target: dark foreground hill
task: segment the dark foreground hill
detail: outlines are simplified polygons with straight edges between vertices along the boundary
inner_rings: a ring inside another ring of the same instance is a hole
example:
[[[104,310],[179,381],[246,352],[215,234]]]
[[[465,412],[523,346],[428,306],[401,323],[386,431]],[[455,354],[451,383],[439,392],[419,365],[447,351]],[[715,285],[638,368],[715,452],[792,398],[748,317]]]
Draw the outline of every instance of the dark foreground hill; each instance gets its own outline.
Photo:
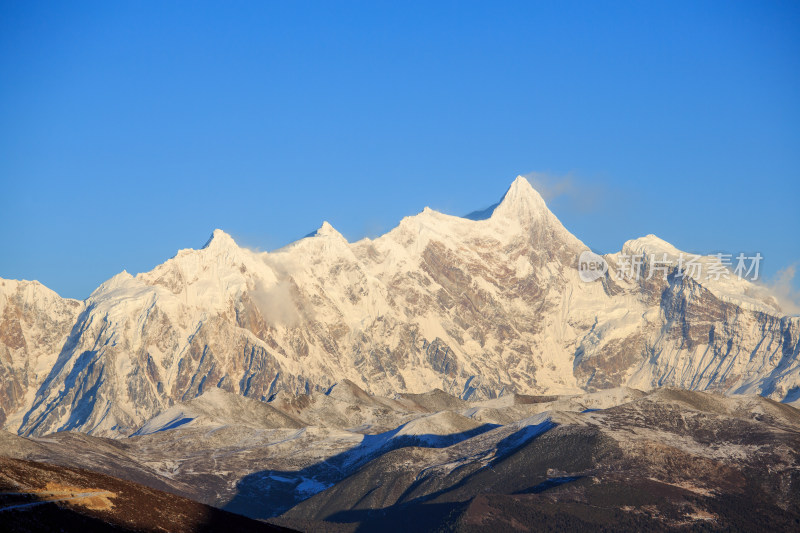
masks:
[[[95,531],[164,531],[184,533],[224,531],[249,532],[276,532],[289,530],[254,520],[190,500],[186,498],[94,472],[43,463],[0,457],[0,532]]]
[[[269,527],[243,516],[305,531],[665,531],[800,531],[800,410],[762,397],[735,397],[662,388],[649,393],[623,388],[573,396],[530,397],[511,395],[481,402],[464,402],[441,392],[388,399],[369,395],[351,383],[323,394],[277,397],[268,404],[217,391],[172,407],[147,422],[134,437],[111,439],[64,432],[33,439],[0,433],[3,491],[17,494],[4,496],[3,507],[35,503],[34,508],[0,511],[0,518],[15,517],[15,528],[32,530],[53,525],[46,520],[64,520],[69,532],[84,522],[143,530],[196,531]],[[75,500],[40,503],[59,491],[79,494]]]
[[[502,427],[444,449],[409,447],[394,450],[373,460],[336,485],[304,501],[285,513],[283,523],[315,530],[315,525],[304,520],[326,521],[349,526],[358,531],[404,531],[412,527],[435,531],[753,531],[800,531],[800,414],[796,409],[761,398],[737,399],[688,391],[661,390],[637,400],[604,410],[580,412],[549,411],[497,439],[490,454],[481,443]]]

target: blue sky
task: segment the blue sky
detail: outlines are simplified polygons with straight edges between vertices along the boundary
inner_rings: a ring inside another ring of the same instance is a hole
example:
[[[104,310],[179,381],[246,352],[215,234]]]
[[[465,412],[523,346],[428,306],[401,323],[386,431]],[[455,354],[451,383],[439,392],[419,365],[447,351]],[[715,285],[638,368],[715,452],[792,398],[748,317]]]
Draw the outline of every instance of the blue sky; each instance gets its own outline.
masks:
[[[378,235],[426,206],[461,215],[496,202],[517,174],[535,173],[552,190],[566,191],[551,200],[551,207],[573,233],[600,252],[616,252],[625,240],[653,232],[688,252],[761,252],[769,277],[800,260],[800,7],[797,2],[403,2],[131,2],[0,2],[0,277],[38,279],[64,296],[85,298],[98,284],[125,268],[132,273],[151,269],[181,248],[200,247],[214,228],[223,228],[244,245],[271,250],[301,237],[328,220],[349,239]]]

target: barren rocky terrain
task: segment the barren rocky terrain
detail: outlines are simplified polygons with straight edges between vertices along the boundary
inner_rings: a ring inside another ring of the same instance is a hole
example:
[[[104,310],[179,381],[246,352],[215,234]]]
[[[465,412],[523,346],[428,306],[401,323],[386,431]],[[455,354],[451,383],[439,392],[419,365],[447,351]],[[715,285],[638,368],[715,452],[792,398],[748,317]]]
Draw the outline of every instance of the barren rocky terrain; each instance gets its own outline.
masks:
[[[479,402],[466,402],[441,391],[390,398],[373,396],[346,381],[327,392],[260,402],[215,389],[160,413],[129,438],[107,439],[68,431],[31,439],[3,433],[0,448],[7,461],[28,460],[104,473],[255,519],[306,531],[435,530],[464,531],[613,529],[618,530],[764,530],[792,530],[800,524],[800,410],[759,396],[733,397],[674,389],[645,392],[622,388],[593,393],[546,397],[511,395]],[[97,482],[76,484],[91,493],[109,490]],[[84,513],[75,503],[70,512]]]

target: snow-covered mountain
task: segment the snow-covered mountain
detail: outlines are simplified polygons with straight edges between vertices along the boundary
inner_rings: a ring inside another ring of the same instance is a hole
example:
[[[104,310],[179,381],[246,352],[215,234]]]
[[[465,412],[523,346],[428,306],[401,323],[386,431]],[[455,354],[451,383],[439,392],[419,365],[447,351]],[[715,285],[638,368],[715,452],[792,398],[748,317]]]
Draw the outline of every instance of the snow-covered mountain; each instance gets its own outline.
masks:
[[[786,315],[751,283],[734,279],[702,280],[675,276],[617,280],[610,272],[590,284],[579,279],[578,256],[589,248],[566,230],[527,181],[519,176],[496,207],[464,219],[425,209],[381,237],[350,243],[327,222],[315,233],[278,251],[259,253],[238,246],[230,236],[217,229],[202,250],[186,249],[153,270],[134,276],[124,272],[103,283],[85,302],[64,299],[35,282],[0,280],[0,421],[5,429],[30,436],[68,429],[109,436],[129,435],[157,413],[215,387],[255,399],[268,399],[278,393],[324,391],[346,379],[370,393],[391,397],[398,393],[422,393],[438,387],[463,399],[491,398],[510,393],[562,394],[624,386],[646,389],[663,386],[764,395],[783,402],[800,399],[800,318]],[[629,256],[678,255],[680,251],[652,235],[625,243],[621,252],[604,257],[613,268]]]

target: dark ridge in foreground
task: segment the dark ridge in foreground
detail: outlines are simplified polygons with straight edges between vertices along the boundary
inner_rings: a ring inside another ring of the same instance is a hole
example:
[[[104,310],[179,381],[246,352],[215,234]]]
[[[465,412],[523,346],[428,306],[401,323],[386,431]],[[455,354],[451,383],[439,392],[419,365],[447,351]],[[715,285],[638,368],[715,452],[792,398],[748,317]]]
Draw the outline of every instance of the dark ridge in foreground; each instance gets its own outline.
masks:
[[[291,530],[250,519],[178,496],[112,477],[84,470],[64,467],[43,463],[0,457],[0,532],[89,531],[168,531],[174,533],[191,533],[220,531],[253,532],[275,532]]]
[[[291,397],[281,392],[273,402],[261,403],[218,390],[169,408],[144,424],[134,437],[113,440],[65,431],[33,439],[0,433],[0,531],[116,529],[135,531],[270,531],[276,525],[309,532],[418,531],[800,531],[800,410],[759,396],[737,397],[672,389],[646,392],[624,388],[572,396],[532,397],[517,395],[479,402],[465,402],[442,391],[388,398],[369,395],[352,383],[344,383],[327,392]]]

